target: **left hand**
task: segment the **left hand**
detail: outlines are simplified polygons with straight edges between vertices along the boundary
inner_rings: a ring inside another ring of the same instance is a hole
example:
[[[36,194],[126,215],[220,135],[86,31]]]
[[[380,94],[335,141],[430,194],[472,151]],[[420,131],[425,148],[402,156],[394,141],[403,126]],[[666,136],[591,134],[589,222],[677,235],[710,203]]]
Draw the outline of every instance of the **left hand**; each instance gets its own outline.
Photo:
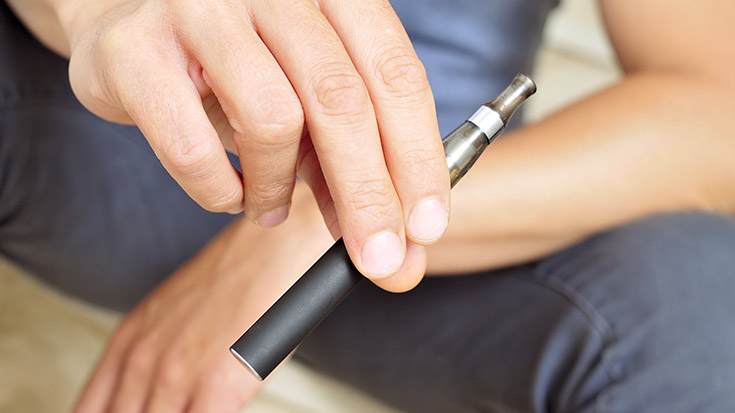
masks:
[[[235,412],[244,406],[255,394],[261,385],[228,351],[229,347],[289,286],[333,242],[321,219],[318,209],[305,188],[297,190],[294,201],[302,207],[307,196],[308,208],[295,208],[298,212],[282,226],[269,230],[258,227],[244,220],[239,221],[226,230],[197,256],[156,289],[125,318],[110,341],[103,357],[86,387],[75,411],[80,412]]]

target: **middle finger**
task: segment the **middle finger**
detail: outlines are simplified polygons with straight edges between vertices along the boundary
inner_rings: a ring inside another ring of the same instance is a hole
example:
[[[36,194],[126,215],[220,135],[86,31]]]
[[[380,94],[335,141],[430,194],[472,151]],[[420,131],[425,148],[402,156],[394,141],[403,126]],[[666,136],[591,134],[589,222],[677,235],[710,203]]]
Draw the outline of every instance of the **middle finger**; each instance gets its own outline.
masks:
[[[401,205],[387,169],[374,111],[367,88],[352,62],[338,35],[312,1],[272,1],[258,0],[253,2],[253,21],[263,40],[281,65],[301,100],[309,130],[325,179],[334,200],[345,245],[356,267],[365,275],[378,279],[394,275],[402,266],[405,256],[405,232]]]

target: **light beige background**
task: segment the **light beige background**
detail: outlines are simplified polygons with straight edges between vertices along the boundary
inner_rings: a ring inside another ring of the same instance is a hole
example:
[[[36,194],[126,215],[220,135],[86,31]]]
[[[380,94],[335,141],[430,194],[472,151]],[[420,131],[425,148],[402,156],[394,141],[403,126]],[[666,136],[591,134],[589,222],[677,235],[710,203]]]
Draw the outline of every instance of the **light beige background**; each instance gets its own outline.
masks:
[[[28,277],[18,268],[0,258],[0,412],[59,412],[68,410],[116,323],[119,315],[80,303],[51,291]],[[540,91],[529,103],[527,114],[529,120],[539,119],[567,103],[601,88],[614,81],[620,75],[603,29],[594,0],[564,0],[562,6],[553,15],[547,29],[535,76]],[[277,373],[246,412],[387,412],[391,410],[366,396],[311,371],[292,361]]]

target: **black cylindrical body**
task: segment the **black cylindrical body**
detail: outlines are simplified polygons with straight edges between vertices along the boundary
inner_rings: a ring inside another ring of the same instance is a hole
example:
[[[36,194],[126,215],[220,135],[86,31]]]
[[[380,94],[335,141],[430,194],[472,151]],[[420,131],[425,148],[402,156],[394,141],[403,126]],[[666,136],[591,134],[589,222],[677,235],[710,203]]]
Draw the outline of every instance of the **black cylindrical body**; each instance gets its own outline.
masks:
[[[364,278],[352,263],[341,238],[230,348],[231,352],[261,380],[268,376],[351,291]],[[471,122],[465,122],[444,139],[444,146],[450,173],[451,186],[454,186],[474,163],[489,143],[488,136]],[[502,129],[503,124],[499,122],[496,127],[498,132]]]
[[[267,376],[299,345],[364,278],[353,265],[341,238],[234,344],[229,350],[261,380]],[[504,128],[511,116],[525,99],[536,91],[536,87],[532,80],[525,75],[519,74],[501,95],[481,107],[476,113],[444,139],[444,146],[452,188],[472,166],[488,145]]]
[[[364,278],[353,264],[347,252],[342,239],[340,239],[231,347],[231,352],[261,380],[271,373],[297,346]]]

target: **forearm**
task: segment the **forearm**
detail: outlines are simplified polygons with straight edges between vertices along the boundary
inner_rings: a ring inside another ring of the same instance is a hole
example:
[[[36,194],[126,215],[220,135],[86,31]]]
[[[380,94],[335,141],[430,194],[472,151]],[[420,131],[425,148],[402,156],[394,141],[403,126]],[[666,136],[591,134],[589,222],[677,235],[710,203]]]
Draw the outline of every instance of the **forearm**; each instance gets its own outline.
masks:
[[[724,80],[685,72],[641,71],[628,77],[613,87],[566,109],[537,124],[524,128],[494,143],[473,170],[453,192],[452,218],[446,237],[429,251],[429,272],[452,273],[481,270],[532,260],[564,247],[588,235],[649,214],[682,209],[698,209],[730,213],[735,211],[735,125],[732,121],[735,88]]]

